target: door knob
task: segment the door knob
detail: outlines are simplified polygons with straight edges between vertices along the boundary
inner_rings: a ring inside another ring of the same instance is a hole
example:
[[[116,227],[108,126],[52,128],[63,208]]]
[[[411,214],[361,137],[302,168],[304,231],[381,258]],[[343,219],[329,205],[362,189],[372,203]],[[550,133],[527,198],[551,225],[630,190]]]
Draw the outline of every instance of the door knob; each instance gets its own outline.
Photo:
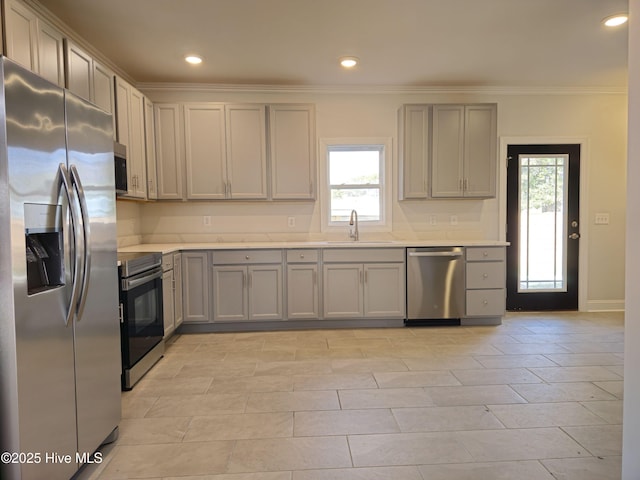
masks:
[[[580,234],[578,233],[573,233],[568,237],[571,239],[576,240],[580,238]]]

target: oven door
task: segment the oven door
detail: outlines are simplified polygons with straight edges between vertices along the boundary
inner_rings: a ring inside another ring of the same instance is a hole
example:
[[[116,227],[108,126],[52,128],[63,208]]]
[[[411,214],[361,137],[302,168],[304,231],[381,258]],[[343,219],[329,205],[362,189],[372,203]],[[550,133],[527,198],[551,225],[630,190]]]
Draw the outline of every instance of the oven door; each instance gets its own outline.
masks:
[[[121,279],[122,322],[121,327],[122,355],[123,369],[130,369],[148,352],[162,340],[163,336],[162,275],[162,269],[158,268],[129,278]]]

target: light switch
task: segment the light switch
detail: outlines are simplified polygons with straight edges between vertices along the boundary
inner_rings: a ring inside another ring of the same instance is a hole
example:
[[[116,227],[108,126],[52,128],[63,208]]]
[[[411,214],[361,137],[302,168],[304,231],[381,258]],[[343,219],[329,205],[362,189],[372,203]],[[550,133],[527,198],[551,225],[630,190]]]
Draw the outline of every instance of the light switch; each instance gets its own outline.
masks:
[[[289,228],[291,228],[295,227],[295,217],[291,216],[290,215],[287,219],[287,223]]]
[[[609,213],[596,213],[595,216],[595,222],[593,222],[597,225],[608,225],[610,222],[610,218]]]

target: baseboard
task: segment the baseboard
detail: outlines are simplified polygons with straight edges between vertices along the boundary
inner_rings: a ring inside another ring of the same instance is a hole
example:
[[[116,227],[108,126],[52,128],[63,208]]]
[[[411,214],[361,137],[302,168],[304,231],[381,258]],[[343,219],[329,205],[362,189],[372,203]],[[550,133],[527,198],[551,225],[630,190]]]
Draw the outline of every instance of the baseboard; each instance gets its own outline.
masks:
[[[620,300],[593,300],[587,301],[587,312],[598,312],[621,311],[625,311],[625,303],[624,298]]]

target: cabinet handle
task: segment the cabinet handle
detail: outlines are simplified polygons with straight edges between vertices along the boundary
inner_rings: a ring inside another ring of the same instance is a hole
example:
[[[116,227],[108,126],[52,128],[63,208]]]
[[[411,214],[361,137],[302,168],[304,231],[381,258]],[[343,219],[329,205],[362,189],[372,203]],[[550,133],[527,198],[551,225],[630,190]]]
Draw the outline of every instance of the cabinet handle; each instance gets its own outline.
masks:
[[[364,283],[367,284],[368,282],[368,273],[365,269],[364,276]]]
[[[251,288],[252,286],[252,273],[249,273],[248,278],[248,287]]]
[[[302,259],[306,258],[304,256],[304,254],[300,254],[300,258]]]
[[[488,278],[488,274],[486,273],[484,273],[483,276],[484,279]]]
[[[360,271],[360,283],[363,284],[363,271]]]
[[[488,256],[488,252],[486,251],[483,252],[483,257],[487,257]]]
[[[488,305],[489,301],[488,303],[488,300],[484,299],[486,300],[483,300],[483,304],[486,305]]]
[[[245,259],[248,260],[250,259],[250,256],[249,255],[245,255]]]
[[[244,289],[246,286],[246,274],[247,273],[243,272],[242,277],[242,288]]]
[[[314,287],[317,283],[317,273],[318,272],[314,271],[312,273],[312,280]]]

